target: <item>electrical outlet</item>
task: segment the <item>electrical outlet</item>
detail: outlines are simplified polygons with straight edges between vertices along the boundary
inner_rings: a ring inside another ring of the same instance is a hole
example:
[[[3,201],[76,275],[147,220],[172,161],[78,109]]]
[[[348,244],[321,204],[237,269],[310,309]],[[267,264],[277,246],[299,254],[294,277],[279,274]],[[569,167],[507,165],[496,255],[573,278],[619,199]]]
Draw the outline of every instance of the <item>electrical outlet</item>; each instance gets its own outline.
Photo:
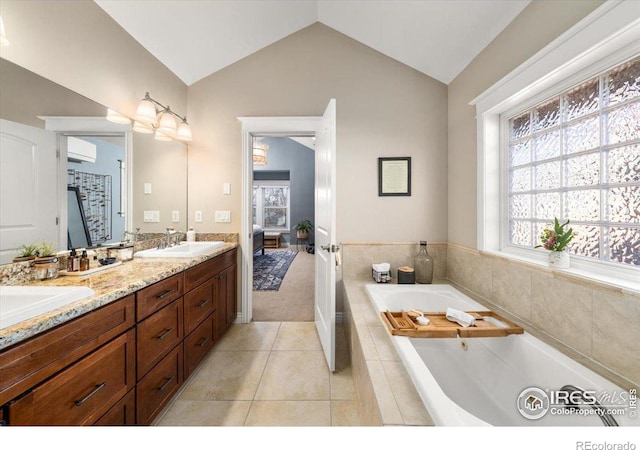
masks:
[[[177,223],[180,221],[180,215],[179,211],[172,211],[172,222]]]
[[[222,223],[227,223],[231,222],[230,215],[230,211],[215,211],[215,222]]]
[[[197,223],[201,223],[203,220],[202,211],[195,211],[195,222]]]

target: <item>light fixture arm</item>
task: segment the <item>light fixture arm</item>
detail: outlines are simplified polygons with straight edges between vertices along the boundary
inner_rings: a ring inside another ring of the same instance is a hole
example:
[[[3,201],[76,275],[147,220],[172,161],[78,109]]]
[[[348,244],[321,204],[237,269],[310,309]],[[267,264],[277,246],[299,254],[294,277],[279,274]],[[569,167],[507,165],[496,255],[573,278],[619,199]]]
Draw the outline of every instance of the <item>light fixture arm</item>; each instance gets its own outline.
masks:
[[[170,106],[166,106],[162,104],[153,98],[152,98],[148,92],[146,92],[143,100],[147,100],[159,106],[163,112],[167,112],[175,116],[185,123],[187,123],[187,119],[186,115],[183,117],[176,113],[170,109]]]

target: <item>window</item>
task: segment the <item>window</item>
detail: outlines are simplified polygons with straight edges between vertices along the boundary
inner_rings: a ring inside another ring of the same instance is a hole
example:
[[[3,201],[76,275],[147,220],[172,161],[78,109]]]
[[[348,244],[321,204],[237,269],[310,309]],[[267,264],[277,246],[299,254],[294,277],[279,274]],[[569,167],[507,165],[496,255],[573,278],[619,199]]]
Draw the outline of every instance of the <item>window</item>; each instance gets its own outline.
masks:
[[[284,231],[288,232],[290,227],[289,212],[290,197],[289,192],[289,181],[261,181],[254,183],[253,189],[253,223],[259,225],[265,230]]]
[[[507,112],[501,116],[501,127],[505,128],[503,149],[507,174],[506,185],[506,237],[508,245],[530,248],[538,244],[542,229],[556,217],[563,220],[570,219],[572,227],[578,234],[569,247],[570,253],[580,257],[640,267],[640,56],[630,60],[514,114]]]

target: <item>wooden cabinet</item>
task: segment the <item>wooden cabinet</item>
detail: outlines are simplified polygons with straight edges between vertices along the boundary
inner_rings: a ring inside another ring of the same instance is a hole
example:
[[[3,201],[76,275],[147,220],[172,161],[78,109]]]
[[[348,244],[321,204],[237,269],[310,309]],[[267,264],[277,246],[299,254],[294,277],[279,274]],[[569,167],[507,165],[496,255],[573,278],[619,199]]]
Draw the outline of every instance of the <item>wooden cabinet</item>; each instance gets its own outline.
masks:
[[[178,391],[185,379],[193,373],[217,340],[235,319],[237,312],[237,251],[232,249],[193,267],[153,284],[125,297],[0,352],[0,420],[12,425],[107,425],[150,424]]]
[[[135,384],[134,363],[135,332],[132,330],[116,338],[10,404],[8,408],[8,412],[12,425],[78,425],[93,424],[127,393]]]
[[[183,381],[183,357],[182,344],[180,344],[170,353],[141,380],[138,383],[136,389],[137,400],[136,413],[136,420],[137,424],[144,425],[150,424],[181,386]]]

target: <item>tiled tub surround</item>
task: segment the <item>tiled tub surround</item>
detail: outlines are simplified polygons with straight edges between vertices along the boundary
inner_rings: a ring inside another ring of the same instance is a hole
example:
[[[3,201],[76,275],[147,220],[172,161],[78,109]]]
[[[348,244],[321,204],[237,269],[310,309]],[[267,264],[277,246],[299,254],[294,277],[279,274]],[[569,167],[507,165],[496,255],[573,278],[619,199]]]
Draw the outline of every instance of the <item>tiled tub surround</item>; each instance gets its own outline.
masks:
[[[594,281],[560,270],[552,270],[543,266],[525,263],[449,243],[447,254],[447,275],[449,282],[471,298],[519,323],[525,330],[601,375],[626,389],[640,386],[640,359],[637,348],[640,337],[640,292],[621,288]]]
[[[526,331],[625,389],[640,386],[640,359],[635,348],[640,340],[640,293],[622,289],[591,281],[560,271],[553,271],[545,267],[523,263],[452,244],[433,244],[427,249],[434,259],[434,283],[448,282],[473,299],[523,326]],[[390,335],[378,317],[363,287],[372,282],[370,268],[372,262],[391,262],[393,272],[401,265],[411,265],[412,257],[417,252],[418,244],[343,244],[342,288],[345,330],[350,352],[359,411],[366,425],[428,425],[432,423],[390,339]]]
[[[193,258],[155,258],[151,260],[143,258],[135,258],[111,269],[84,276],[61,276],[57,278],[39,282],[21,283],[37,286],[87,286],[95,291],[95,295],[86,299],[68,305],[0,330],[0,350],[10,346],[51,328],[103,306],[170,276],[176,274],[238,246],[237,242],[229,242],[223,247],[209,254]]]

